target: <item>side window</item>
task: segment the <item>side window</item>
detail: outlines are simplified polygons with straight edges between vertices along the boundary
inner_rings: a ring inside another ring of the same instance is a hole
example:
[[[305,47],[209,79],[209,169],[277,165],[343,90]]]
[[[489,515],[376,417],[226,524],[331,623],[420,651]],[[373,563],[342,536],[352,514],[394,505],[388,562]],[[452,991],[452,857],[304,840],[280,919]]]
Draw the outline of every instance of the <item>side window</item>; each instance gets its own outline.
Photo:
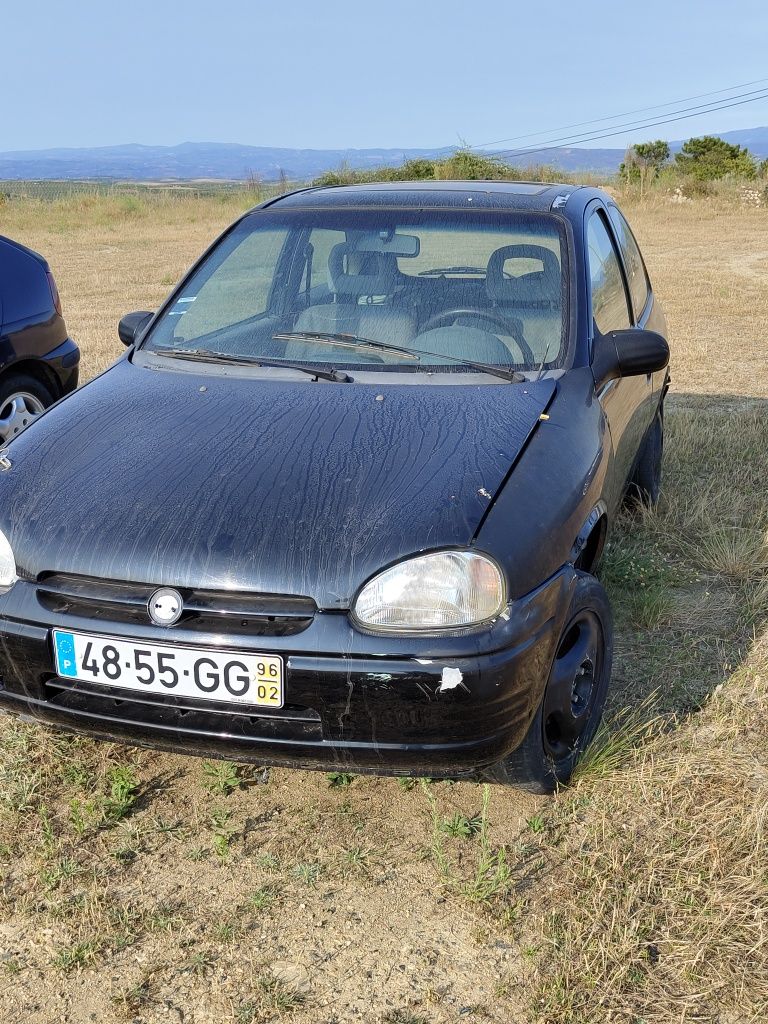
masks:
[[[620,262],[608,229],[601,214],[595,213],[590,218],[587,231],[588,253],[593,315],[598,330],[603,334],[613,330],[625,329],[631,326],[628,299],[621,270]]]
[[[623,255],[629,283],[630,292],[635,319],[639,319],[648,299],[649,291],[648,280],[643,260],[639,249],[630,228],[622,214],[614,207],[609,207],[609,215]]]

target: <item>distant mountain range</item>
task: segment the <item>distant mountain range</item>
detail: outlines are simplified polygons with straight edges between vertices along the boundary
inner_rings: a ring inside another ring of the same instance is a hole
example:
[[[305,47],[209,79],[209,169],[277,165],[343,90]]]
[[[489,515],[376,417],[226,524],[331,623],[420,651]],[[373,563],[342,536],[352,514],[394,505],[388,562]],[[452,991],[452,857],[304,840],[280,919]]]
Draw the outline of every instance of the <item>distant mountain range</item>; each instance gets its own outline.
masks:
[[[206,179],[241,180],[254,176],[267,180],[276,180],[283,172],[290,180],[308,180],[345,163],[356,170],[396,165],[408,159],[419,157],[433,158],[446,155],[446,149],[340,149],[318,150],[250,146],[231,143],[187,143],[174,146],[148,146],[136,144],[88,148],[64,148],[0,153],[0,178],[17,180],[106,178],[122,180],[153,181]],[[517,157],[502,155],[518,167],[544,162],[566,171],[596,171],[608,174],[615,173],[624,156],[625,149],[596,149],[563,147]],[[719,133],[724,140],[745,146],[761,159],[768,157],[768,126]],[[679,149],[683,142],[670,142],[673,151]]]

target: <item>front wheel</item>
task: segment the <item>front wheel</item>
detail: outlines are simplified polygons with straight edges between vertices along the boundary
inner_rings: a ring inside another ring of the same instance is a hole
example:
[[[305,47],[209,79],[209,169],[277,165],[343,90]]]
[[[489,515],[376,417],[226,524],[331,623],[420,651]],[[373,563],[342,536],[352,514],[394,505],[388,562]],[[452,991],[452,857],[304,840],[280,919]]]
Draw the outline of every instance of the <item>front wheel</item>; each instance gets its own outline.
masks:
[[[493,774],[499,781],[510,782],[535,793],[550,793],[559,785],[568,782],[581,755],[593,738],[601,719],[611,673],[613,645],[613,625],[609,601],[602,584],[591,574],[579,573],[564,626],[558,639],[543,698],[522,744],[497,766]]]

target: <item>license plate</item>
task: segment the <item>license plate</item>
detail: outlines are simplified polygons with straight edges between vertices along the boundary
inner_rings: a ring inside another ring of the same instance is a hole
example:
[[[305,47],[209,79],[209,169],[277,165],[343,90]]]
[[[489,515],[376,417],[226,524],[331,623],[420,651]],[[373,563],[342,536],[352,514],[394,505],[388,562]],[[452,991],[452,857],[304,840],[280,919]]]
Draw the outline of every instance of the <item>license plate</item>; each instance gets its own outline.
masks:
[[[138,691],[169,694],[276,708],[283,707],[283,658],[271,655],[217,651],[120,640],[115,638],[64,631],[53,630],[56,671],[60,678],[91,682]]]

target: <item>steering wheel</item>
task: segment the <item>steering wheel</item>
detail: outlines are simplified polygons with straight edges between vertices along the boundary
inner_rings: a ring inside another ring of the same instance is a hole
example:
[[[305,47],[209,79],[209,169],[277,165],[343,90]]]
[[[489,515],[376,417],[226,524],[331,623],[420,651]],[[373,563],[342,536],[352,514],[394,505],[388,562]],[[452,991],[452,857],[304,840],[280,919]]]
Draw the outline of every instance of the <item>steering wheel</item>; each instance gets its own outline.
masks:
[[[520,321],[516,318],[508,318],[499,312],[470,308],[455,308],[438,313],[429,318],[425,324],[421,326],[419,333],[422,334],[445,325],[460,316],[473,316],[481,318],[497,328],[501,328],[502,333],[512,337],[523,357],[523,362],[526,367],[531,369],[535,367],[536,361],[534,354],[524,337]]]

